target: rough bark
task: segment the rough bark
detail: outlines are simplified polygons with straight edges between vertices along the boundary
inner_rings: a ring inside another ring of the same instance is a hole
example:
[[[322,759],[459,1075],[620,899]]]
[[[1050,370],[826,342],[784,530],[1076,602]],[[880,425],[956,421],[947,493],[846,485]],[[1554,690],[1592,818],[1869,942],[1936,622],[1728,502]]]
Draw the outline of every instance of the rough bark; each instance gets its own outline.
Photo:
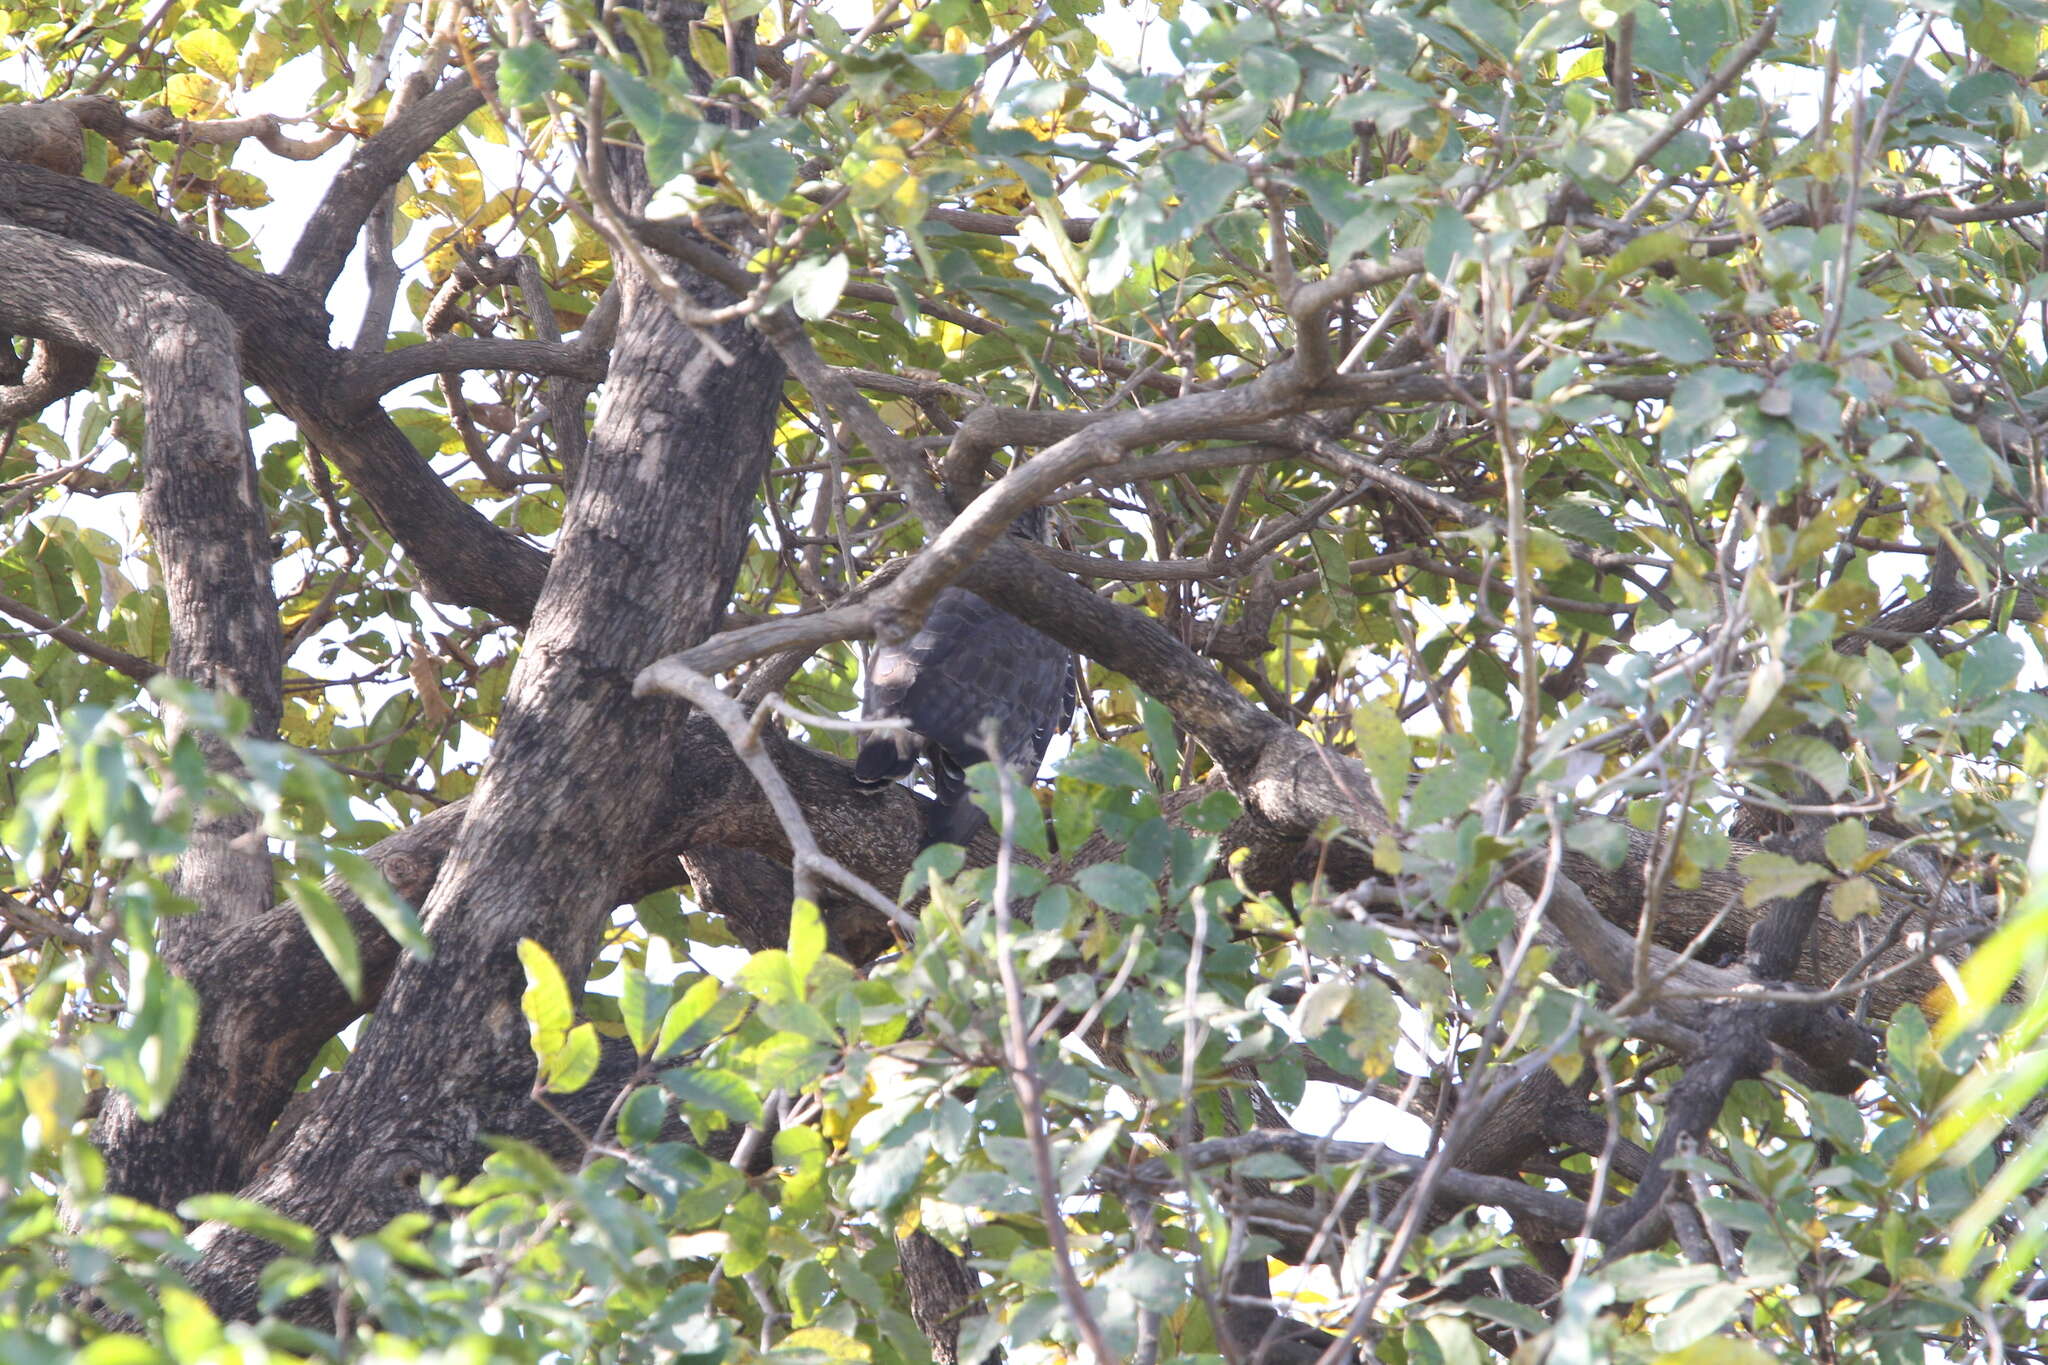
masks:
[[[899,1263],[907,1285],[913,1319],[931,1344],[935,1365],[958,1365],[962,1320],[981,1314],[978,1279],[959,1257],[921,1228],[897,1240]]]

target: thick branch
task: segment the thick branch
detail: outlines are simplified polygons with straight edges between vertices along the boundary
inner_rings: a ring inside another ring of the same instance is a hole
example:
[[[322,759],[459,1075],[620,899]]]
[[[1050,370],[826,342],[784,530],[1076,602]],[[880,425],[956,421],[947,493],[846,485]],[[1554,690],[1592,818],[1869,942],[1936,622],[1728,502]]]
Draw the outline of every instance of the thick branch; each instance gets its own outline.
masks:
[[[448,337],[391,351],[352,357],[337,384],[337,397],[343,402],[367,405],[399,385],[427,375],[472,370],[505,370],[538,375],[560,376],[596,384],[604,379],[609,359],[603,352],[580,345],[525,340]]]
[[[163,273],[26,228],[0,227],[0,329],[39,336],[111,357],[135,372],[147,414],[143,516],[160,563],[172,631],[167,670],[182,680],[239,697],[249,705],[251,734],[274,737],[282,708],[282,651],[264,519],[245,425],[233,326],[222,311]],[[201,814],[175,870],[173,885],[196,904],[196,913],[167,920],[158,929],[159,948],[171,969],[184,973],[194,951],[222,926],[251,918],[270,905],[272,877],[268,850],[248,837],[257,827],[252,811]],[[218,1128],[231,1120],[232,1096],[201,1093],[188,1076],[195,1099],[164,1122],[144,1125],[125,1096],[111,1101],[100,1123],[110,1190],[161,1204],[174,1203],[186,1182],[220,1183]],[[218,737],[200,737],[209,767],[231,771],[238,760]]]

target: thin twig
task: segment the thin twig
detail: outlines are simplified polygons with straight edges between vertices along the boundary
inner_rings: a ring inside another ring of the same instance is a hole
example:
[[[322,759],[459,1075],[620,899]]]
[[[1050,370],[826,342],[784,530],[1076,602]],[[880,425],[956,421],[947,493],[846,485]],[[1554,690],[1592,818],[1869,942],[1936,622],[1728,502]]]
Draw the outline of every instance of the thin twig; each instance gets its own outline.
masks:
[[[759,733],[737,701],[719,689],[711,679],[686,668],[671,657],[658,672],[652,669],[642,673],[635,683],[636,697],[662,690],[684,698],[718,725],[733,745],[734,751],[760,786],[791,845],[793,882],[796,896],[817,903],[817,879],[822,876],[885,915],[907,937],[915,937],[918,922],[875,887],[821,850],[793,793],[759,740]]]
[[[1009,902],[1014,853],[1015,801],[1010,772],[998,771],[1002,821],[992,908],[996,935],[996,963],[1004,995],[1004,1044],[1007,1064],[1016,1094],[1034,1171],[1036,1191],[1052,1257],[1056,1292],[1097,1365],[1108,1365],[1115,1360],[1090,1309],[1074,1268],[1065,1226],[1040,1085],[1013,952],[1013,930]],[[985,747],[991,753],[1001,752],[992,735]]]

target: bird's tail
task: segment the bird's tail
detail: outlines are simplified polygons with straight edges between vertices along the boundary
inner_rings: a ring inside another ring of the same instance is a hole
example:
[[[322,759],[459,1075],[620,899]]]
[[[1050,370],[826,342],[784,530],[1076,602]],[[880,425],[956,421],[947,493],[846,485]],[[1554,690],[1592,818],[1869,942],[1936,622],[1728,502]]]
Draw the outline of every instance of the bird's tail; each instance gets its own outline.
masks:
[[[915,766],[917,751],[915,738],[906,730],[872,736],[864,741],[856,757],[853,774],[856,782],[865,788],[878,789],[909,775]]]
[[[963,768],[948,755],[939,754],[934,761],[934,801],[928,812],[926,844],[951,843],[964,847],[989,823],[986,814],[972,801]]]

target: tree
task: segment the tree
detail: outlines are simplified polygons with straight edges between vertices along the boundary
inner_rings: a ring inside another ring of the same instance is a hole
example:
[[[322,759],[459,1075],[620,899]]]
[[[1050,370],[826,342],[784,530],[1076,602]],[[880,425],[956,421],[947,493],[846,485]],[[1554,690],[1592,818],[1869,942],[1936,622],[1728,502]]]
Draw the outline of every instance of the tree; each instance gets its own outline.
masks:
[[[2039,6],[1417,3],[1311,6],[918,5],[344,6],[17,6],[23,101],[0,107],[0,459],[6,1025],[0,1031],[0,1358],[964,1361],[1067,1353],[1151,1361],[1989,1359],[2035,1337],[2044,912],[2043,487]],[[851,780],[858,648],[904,640],[952,585],[968,587],[1085,658],[1086,729],[1048,792],[987,766],[970,775],[993,824],[967,848],[923,847],[927,797]],[[1293,1126],[1311,1082],[1362,1114],[1423,1119],[1420,1155]],[[1057,544],[1003,534],[1043,506]]]

